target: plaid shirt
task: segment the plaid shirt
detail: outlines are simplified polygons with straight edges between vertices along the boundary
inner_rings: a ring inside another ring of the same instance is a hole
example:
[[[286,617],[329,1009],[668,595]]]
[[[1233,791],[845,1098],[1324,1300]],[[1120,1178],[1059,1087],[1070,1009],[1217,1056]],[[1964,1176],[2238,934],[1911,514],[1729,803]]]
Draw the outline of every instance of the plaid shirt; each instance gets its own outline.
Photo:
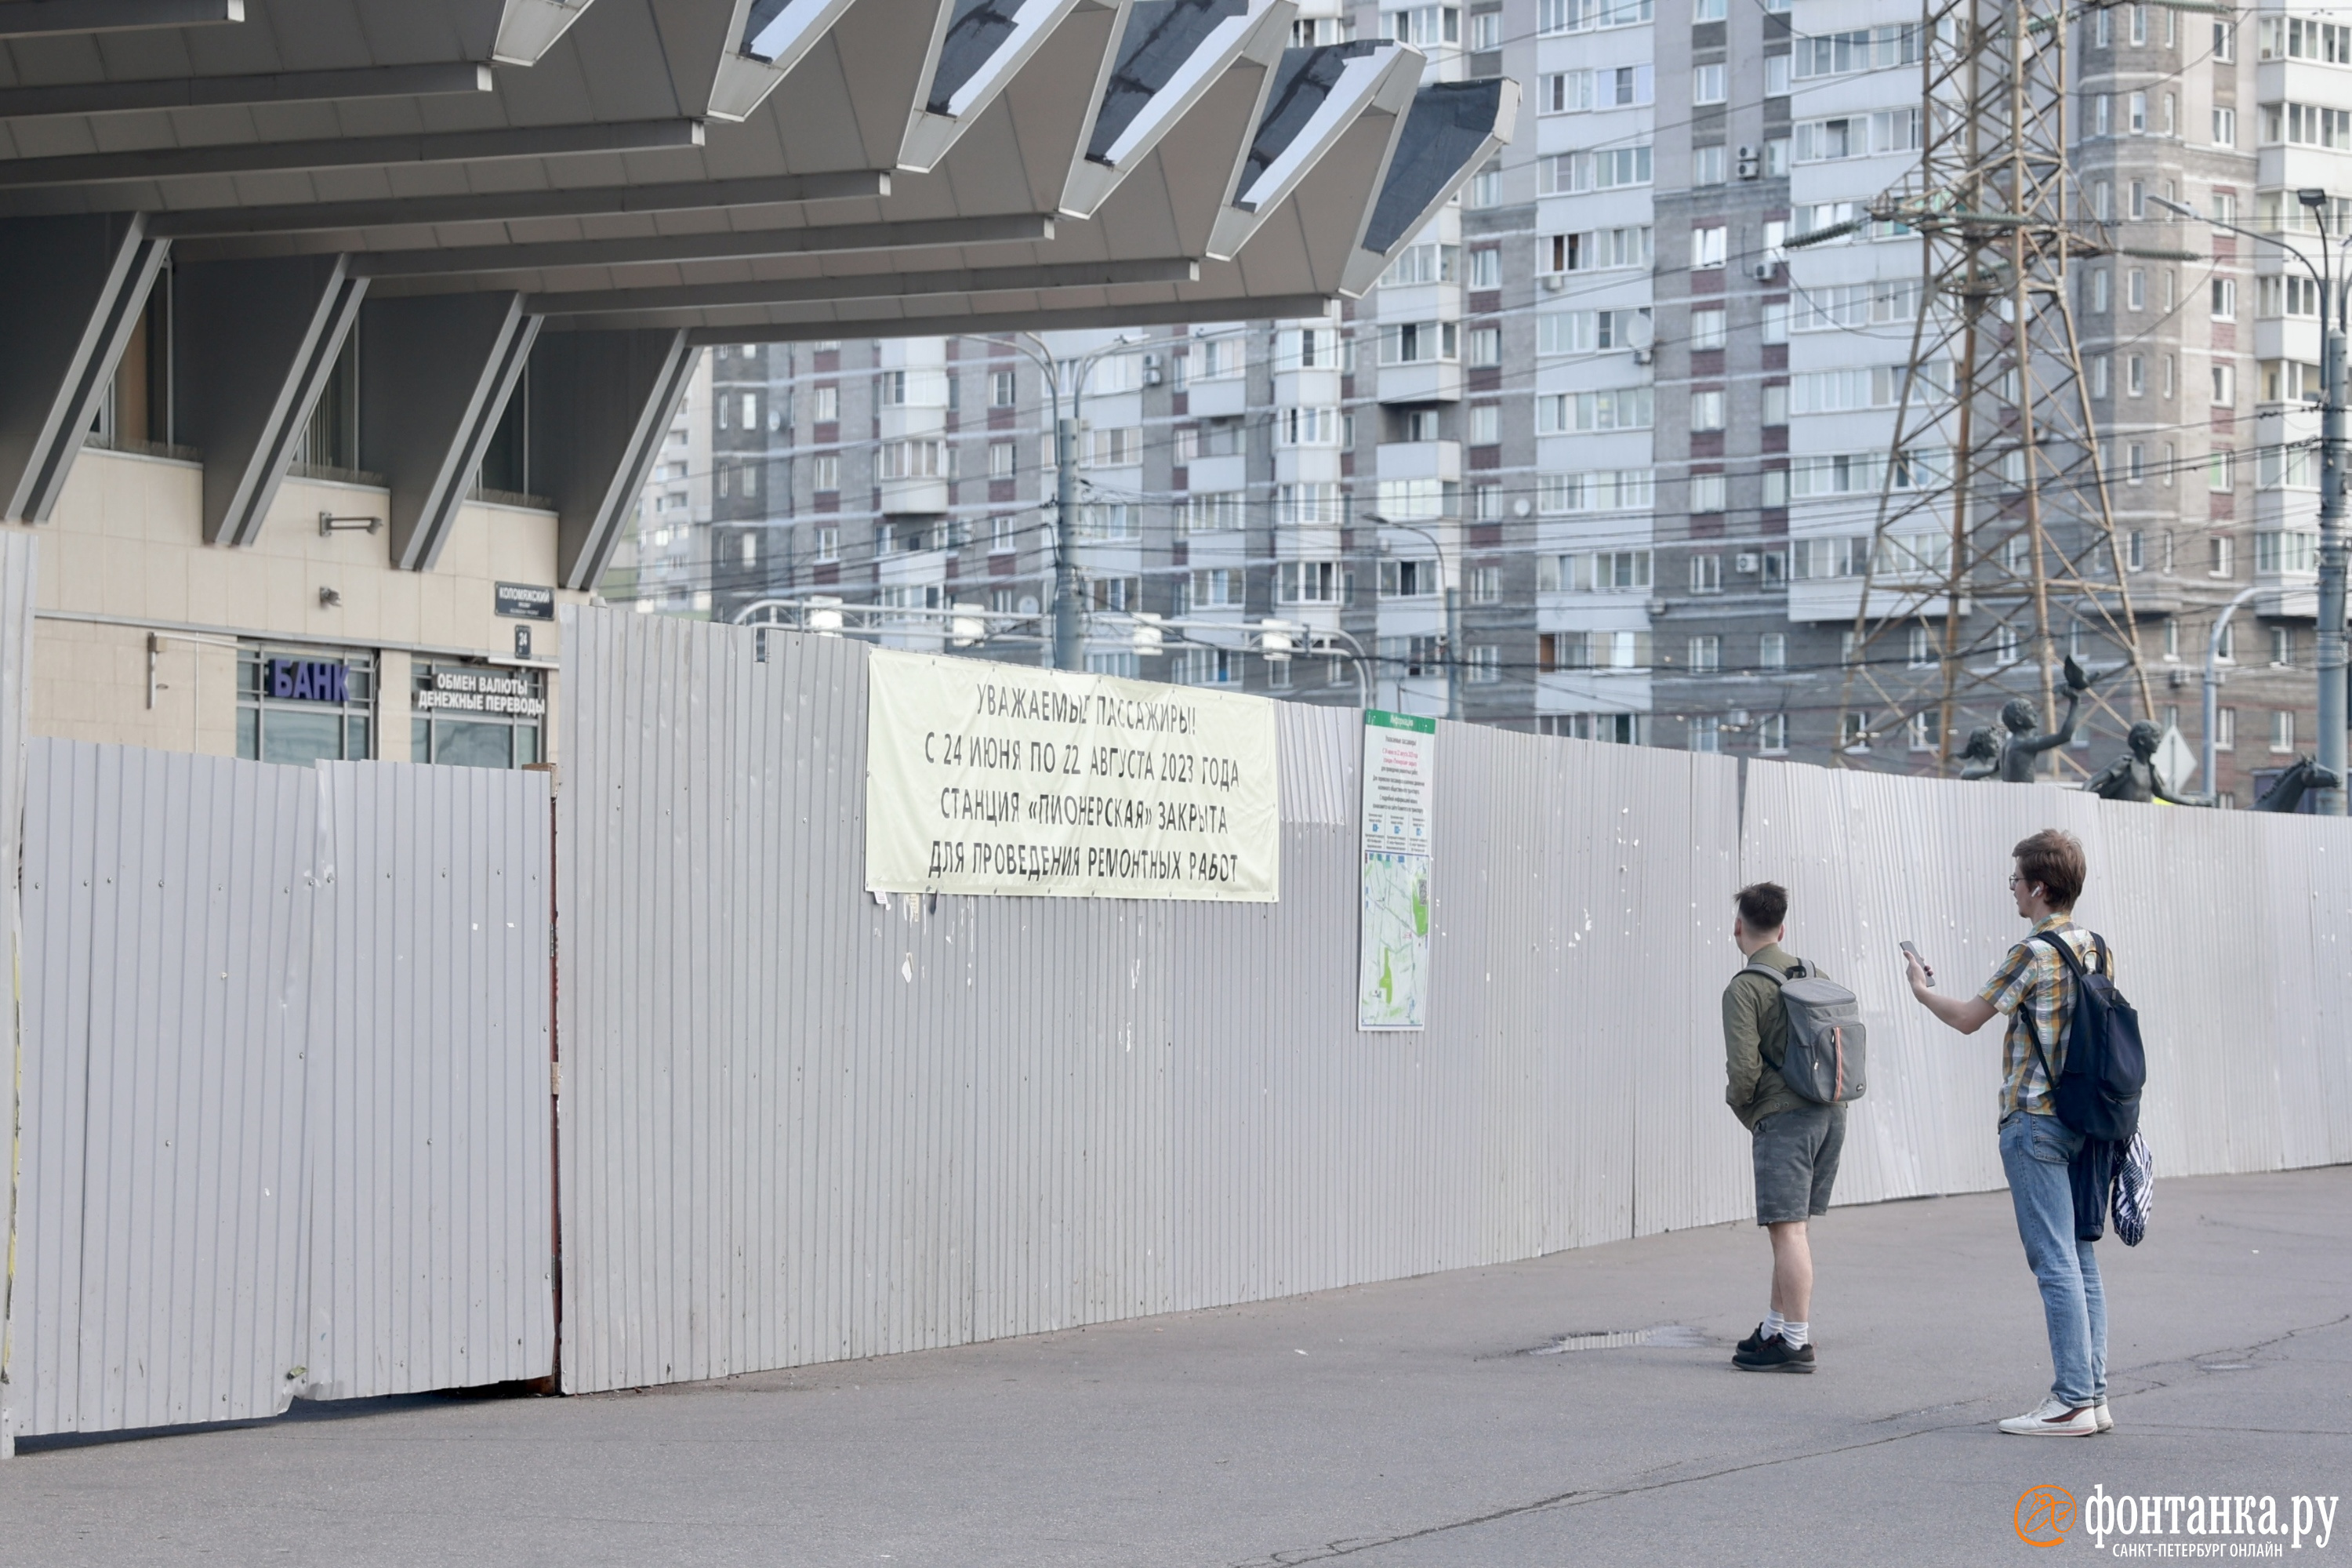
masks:
[[[2028,940],[2014,945],[1979,995],[2009,1019],[2004,1043],[2004,1079],[1999,1100],[2001,1118],[2019,1110],[2040,1115],[2054,1115],[2051,1084],[2034,1047],[2037,1034],[2052,1071],[2063,1072],[2065,1041],[2075,999],[2075,986],[2062,960],[2045,943],[2030,939],[2044,932],[2059,932],[2087,969],[2095,963],[2092,932],[2074,927],[2065,914],[2054,913],[2035,924]],[[2107,971],[2112,978],[2113,951],[2109,949]]]

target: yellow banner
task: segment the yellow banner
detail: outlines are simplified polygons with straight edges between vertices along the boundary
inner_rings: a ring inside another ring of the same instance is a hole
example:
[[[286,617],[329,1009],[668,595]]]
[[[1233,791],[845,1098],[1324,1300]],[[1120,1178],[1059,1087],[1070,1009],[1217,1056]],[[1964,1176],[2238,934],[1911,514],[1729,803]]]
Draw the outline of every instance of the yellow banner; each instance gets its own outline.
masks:
[[[1274,705],[1268,700],[1098,676],[877,649],[870,654],[866,819],[866,889],[875,891],[1271,902],[1278,898],[1279,828]]]

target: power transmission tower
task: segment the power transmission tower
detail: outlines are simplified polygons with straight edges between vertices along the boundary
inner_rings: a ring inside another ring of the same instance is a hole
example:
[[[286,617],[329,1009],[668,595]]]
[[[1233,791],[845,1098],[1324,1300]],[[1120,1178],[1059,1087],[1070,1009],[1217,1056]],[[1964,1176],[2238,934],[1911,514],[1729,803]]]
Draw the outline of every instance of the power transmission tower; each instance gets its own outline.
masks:
[[[2038,698],[2042,723],[2054,723],[2062,660],[2078,645],[2084,666],[2121,665],[2084,698],[2085,718],[2103,710],[2120,726],[2134,695],[2143,715],[2153,713],[2070,299],[2070,262],[2117,251],[2081,214],[2067,153],[2067,25],[2084,10],[2050,0],[1930,0],[1919,42],[1924,66],[1920,163],[1908,184],[1872,204],[1868,217],[1794,239],[1816,244],[1870,224],[1901,224],[1920,235],[1925,258],[1912,343],[1868,556],[1840,567],[1862,579],[1841,694],[1840,759],[1929,713],[1947,770],[1963,725],[1997,730],[2000,708],[2013,697]]]

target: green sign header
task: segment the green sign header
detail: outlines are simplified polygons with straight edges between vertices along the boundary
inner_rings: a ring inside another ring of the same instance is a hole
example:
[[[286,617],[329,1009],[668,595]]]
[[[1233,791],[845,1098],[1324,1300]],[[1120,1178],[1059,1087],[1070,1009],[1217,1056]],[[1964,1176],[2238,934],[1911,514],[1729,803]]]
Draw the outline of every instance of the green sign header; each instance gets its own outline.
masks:
[[[1378,727],[1434,734],[1436,724],[1433,719],[1368,709],[1363,715],[1367,727]]]

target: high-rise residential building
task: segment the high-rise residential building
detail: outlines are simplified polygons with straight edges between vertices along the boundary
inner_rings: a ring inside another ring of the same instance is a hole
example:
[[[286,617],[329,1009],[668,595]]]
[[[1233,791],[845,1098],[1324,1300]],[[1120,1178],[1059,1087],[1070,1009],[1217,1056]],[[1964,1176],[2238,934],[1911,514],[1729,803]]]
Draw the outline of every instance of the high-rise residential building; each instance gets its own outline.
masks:
[[[1854,626],[1884,489],[1940,483],[1949,458],[1888,464],[1918,317],[1943,309],[1916,234],[1870,222],[1828,244],[1788,243],[1851,222],[1916,169],[1923,138],[1923,23],[1859,0],[1521,0],[1381,9],[1308,0],[1293,27],[1299,46],[1396,37],[1423,50],[1428,80],[1505,75],[1527,86],[1517,138],[1409,245],[1374,288],[1328,318],[1052,334],[1042,345],[942,337],[745,345],[706,355],[638,512],[635,564],[609,588],[669,610],[734,616],[759,600],[837,599],[864,616],[895,612],[891,640],[1042,658],[1052,593],[1053,412],[1039,352],[1082,385],[1074,557],[1084,575],[1089,667],[1321,701],[1445,710],[1449,593],[1461,626],[1452,668],[1466,719],[1552,734],[1914,771],[1943,765],[1934,715],[1878,733],[1845,715],[1850,660],[1862,656],[1930,681],[1941,655],[1942,618],[1881,627],[1858,655]],[[2315,291],[2281,246],[2233,236],[2210,217],[2309,247],[2317,221],[2294,193],[2323,188],[2330,236],[2352,224],[2352,27],[2273,4],[2242,18],[2126,4],[2088,12],[2073,33],[2073,150],[2085,253],[2070,265],[2073,306],[2155,713],[2199,746],[2204,650],[2222,606],[2251,587],[2224,642],[2219,782],[2239,805],[2313,740],[2318,328]],[[1993,722],[2000,684],[2039,691],[2037,650],[1995,647],[1949,742]],[[2056,607],[2063,645],[2095,670],[2122,661],[2074,606]],[[2071,773],[2119,752],[2121,721],[2104,711],[2082,725]],[[1335,635],[1311,658],[1266,645],[1265,622]],[[1141,645],[1137,612],[1178,623]]]

